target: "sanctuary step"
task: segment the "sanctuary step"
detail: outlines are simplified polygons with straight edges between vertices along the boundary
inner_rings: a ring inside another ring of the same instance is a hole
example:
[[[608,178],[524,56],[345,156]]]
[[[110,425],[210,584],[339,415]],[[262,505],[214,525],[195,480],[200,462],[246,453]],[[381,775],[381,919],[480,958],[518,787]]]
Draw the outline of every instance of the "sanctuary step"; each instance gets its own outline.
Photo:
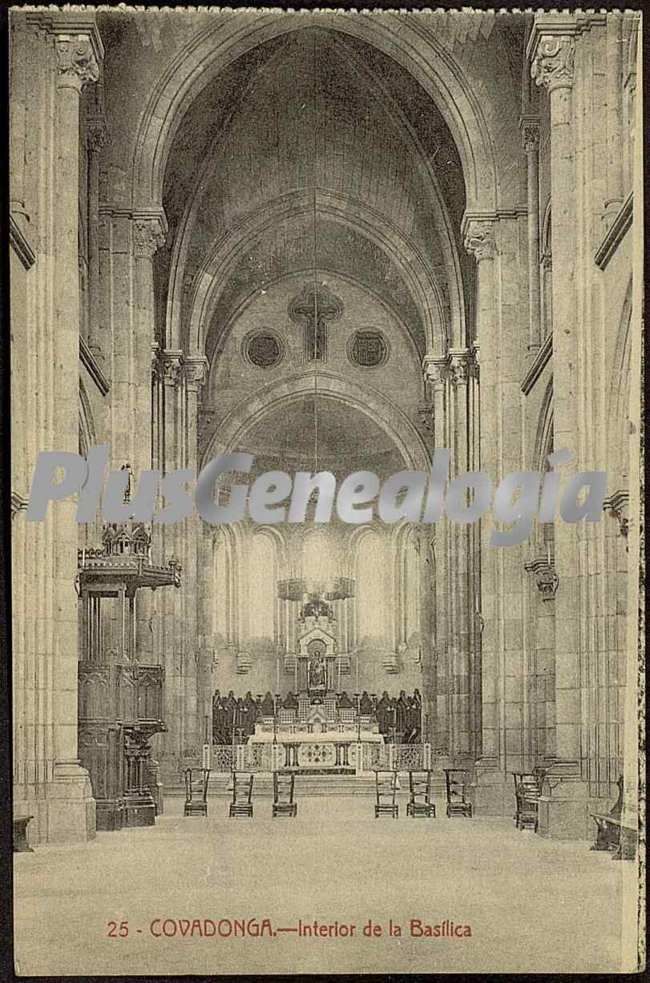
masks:
[[[311,775],[297,774],[295,781],[295,794],[297,802],[301,796],[356,795],[375,796],[375,775]],[[226,773],[210,774],[208,786],[208,796],[228,798],[232,796],[231,776]],[[254,796],[273,798],[273,782],[271,773],[260,773],[255,776]],[[431,796],[441,802],[445,801],[445,782],[444,775],[433,774],[431,784]],[[409,791],[408,773],[400,773],[398,794],[408,797]],[[164,792],[165,796],[182,795],[185,791],[179,786],[166,786]]]

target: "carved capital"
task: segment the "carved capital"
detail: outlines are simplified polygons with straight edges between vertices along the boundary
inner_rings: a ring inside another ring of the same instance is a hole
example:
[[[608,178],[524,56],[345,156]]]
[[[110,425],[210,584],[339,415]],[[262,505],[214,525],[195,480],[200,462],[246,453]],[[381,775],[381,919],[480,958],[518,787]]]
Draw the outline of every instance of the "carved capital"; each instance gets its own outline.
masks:
[[[451,384],[455,387],[460,384],[466,384],[470,378],[478,377],[478,363],[476,362],[474,350],[468,350],[456,352],[450,352],[449,361],[449,376]]]
[[[629,491],[622,489],[615,492],[610,496],[604,500],[603,506],[606,513],[610,516],[618,521],[620,534],[624,537],[628,537],[629,527]]]
[[[547,556],[538,556],[530,562],[525,564],[525,570],[534,575],[536,581],[536,585],[542,596],[542,601],[552,601],[554,598],[559,585],[559,578],[555,570],[552,559]]]
[[[531,66],[531,75],[537,86],[545,86],[549,93],[559,88],[572,88],[574,76],[574,65],[575,43],[572,35],[550,34],[541,34],[538,40],[535,53]]]
[[[175,351],[166,350],[158,352],[158,374],[164,384],[171,387],[176,388],[180,384],[183,373],[183,357],[181,351]]]
[[[133,224],[133,243],[135,255],[151,259],[159,248],[165,244],[167,236],[167,231],[162,220],[159,216],[145,217],[134,217]]]
[[[91,154],[99,153],[107,141],[107,133],[106,122],[104,118],[99,116],[88,119],[86,125],[86,142],[88,150]]]
[[[474,256],[477,262],[487,259],[493,259],[496,253],[496,246],[494,234],[494,221],[487,219],[470,219],[466,224],[464,235],[464,247],[467,252]]]
[[[439,358],[440,357],[425,356],[423,363],[423,369],[425,381],[431,385],[435,392],[443,389],[448,376],[449,368],[449,363],[447,357]]]
[[[73,88],[79,93],[87,82],[97,82],[99,78],[99,67],[91,37],[87,34],[56,34],[55,39],[55,47],[57,63],[57,88]]]
[[[538,117],[527,116],[520,118],[520,129],[522,142],[522,146],[526,154],[537,152],[539,148],[540,134],[540,125]]]
[[[205,383],[207,375],[208,362],[206,356],[194,356],[186,358],[183,368],[185,376],[186,384],[191,391],[198,392]]]

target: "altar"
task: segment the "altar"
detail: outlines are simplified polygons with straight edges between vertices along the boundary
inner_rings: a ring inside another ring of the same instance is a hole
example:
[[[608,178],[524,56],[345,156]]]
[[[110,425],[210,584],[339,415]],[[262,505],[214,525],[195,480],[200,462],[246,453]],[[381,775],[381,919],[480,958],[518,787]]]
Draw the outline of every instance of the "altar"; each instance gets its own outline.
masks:
[[[304,584],[300,581],[281,582],[280,596],[295,602],[302,598],[291,655],[291,668],[284,673],[293,676],[293,687],[281,693],[280,657],[276,658],[275,692],[237,695],[231,690],[225,695],[217,689],[213,695],[211,759],[214,771],[233,771],[272,772],[285,769],[305,774],[363,774],[387,767],[396,760],[397,748],[422,748],[422,699],[417,689],[408,695],[403,689],[398,694],[359,692],[358,674],[356,692],[347,693],[344,680],[349,677],[350,654],[342,649],[334,605],[350,594],[354,585],[348,580],[340,579],[329,592],[313,591],[303,596]]]
[[[360,763],[357,759],[360,747],[366,742],[383,748],[384,740],[380,733],[369,731],[340,730],[323,732],[316,734],[307,731],[293,730],[289,731],[277,730],[275,734],[261,730],[249,738],[249,745],[253,751],[253,759],[255,749],[273,746],[279,751],[276,761],[276,767],[309,773],[336,774],[355,773],[359,768]]]

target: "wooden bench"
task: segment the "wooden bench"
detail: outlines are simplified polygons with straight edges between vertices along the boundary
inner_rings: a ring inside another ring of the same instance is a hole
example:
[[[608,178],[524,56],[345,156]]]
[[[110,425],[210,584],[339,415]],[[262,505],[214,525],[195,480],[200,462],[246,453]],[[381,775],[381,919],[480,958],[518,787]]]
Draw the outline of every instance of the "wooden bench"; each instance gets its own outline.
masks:
[[[617,799],[609,813],[605,814],[591,814],[596,824],[596,841],[590,849],[600,851],[608,851],[613,854],[612,859],[618,860],[625,859],[634,859],[636,852],[636,831],[624,824],[622,820],[624,785],[623,776],[619,776],[617,783],[618,789]]]
[[[27,827],[33,816],[26,816],[13,819],[13,852],[34,852],[27,839]]]
[[[375,787],[376,793],[375,818],[384,815],[388,815],[397,820],[399,812],[399,807],[396,802],[397,784],[397,771],[383,772],[375,769]]]
[[[275,771],[273,773],[273,796],[272,817],[286,817],[295,818],[297,815],[297,804],[294,800],[294,791],[295,777],[293,772],[286,774]]]
[[[425,770],[423,771],[409,771],[409,785],[410,797],[407,807],[407,816],[415,817],[435,818],[436,813],[434,804],[430,801],[431,797],[431,770]]]
[[[521,830],[529,828],[536,832],[538,827],[538,804],[541,792],[545,770],[537,766],[531,773],[519,772],[512,772],[515,788],[516,812],[514,817],[516,827]]]

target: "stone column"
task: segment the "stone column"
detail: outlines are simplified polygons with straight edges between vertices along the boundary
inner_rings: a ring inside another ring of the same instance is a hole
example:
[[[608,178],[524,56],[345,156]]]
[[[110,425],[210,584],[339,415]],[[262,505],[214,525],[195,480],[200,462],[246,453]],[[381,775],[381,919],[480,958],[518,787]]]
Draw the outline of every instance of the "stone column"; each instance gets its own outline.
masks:
[[[455,759],[466,759],[470,752],[470,703],[469,622],[473,615],[473,601],[470,590],[469,543],[469,526],[458,523],[451,523],[449,529],[452,545],[450,574],[453,579],[451,631],[450,635],[453,641],[451,657],[451,676],[453,687],[452,711],[454,718],[454,745],[450,750]],[[450,418],[452,437],[451,476],[461,475],[469,470],[469,454],[470,448],[468,410],[468,393],[470,353],[466,350],[450,351],[448,375],[449,384]]]
[[[569,15],[538,14],[531,33],[528,49],[533,80],[548,89],[550,102],[553,283],[554,449],[573,451],[574,459],[564,470],[571,471],[580,463],[578,385],[577,369],[578,363],[576,285],[576,179],[572,92],[575,45],[574,38],[575,18]],[[586,808],[586,785],[582,779],[581,747],[582,727],[580,660],[580,607],[578,539],[575,525],[558,521],[555,527],[555,567],[560,582],[555,601],[556,724],[556,760],[549,771],[539,811],[541,835],[580,838],[588,835]]]
[[[475,770],[474,807],[477,814],[501,814],[503,810],[503,789],[504,733],[502,689],[503,681],[503,643],[500,604],[500,575],[497,550],[489,543],[493,527],[492,515],[488,512],[480,521],[480,611],[475,613],[482,627],[481,638],[481,730],[480,751]],[[499,380],[497,355],[498,351],[495,224],[493,218],[484,216],[466,216],[463,225],[465,249],[476,258],[477,266],[476,303],[476,341],[480,351],[480,419],[484,422],[480,429],[480,467],[494,481],[498,480],[500,471],[499,442],[499,408],[497,393]]]
[[[187,747],[201,747],[203,731],[203,719],[211,694],[199,691],[206,674],[200,664],[201,652],[198,634],[198,612],[197,607],[201,581],[206,575],[206,570],[198,567],[202,520],[194,515],[183,522],[182,559],[184,573],[182,586],[184,641],[184,701],[185,733],[184,742]],[[207,363],[205,356],[187,356],[183,365],[185,388],[185,446],[184,461],[178,466],[192,468],[196,473],[198,466],[198,450],[197,433],[199,393],[206,379]]]
[[[80,299],[78,263],[79,156],[79,105],[83,84],[97,81],[103,52],[94,23],[86,16],[82,25],[69,15],[63,15],[54,28],[57,75],[54,103],[54,162],[55,198],[53,203],[54,319],[51,329],[54,337],[54,370],[53,431],[57,450],[78,452]],[[78,529],[75,519],[75,501],[58,502],[54,516],[54,576],[52,714],[55,759],[49,796],[51,800],[48,816],[48,840],[83,839],[95,833],[94,803],[88,774],[79,764],[77,744],[77,679],[78,675],[77,598],[74,587],[77,570]]]
[[[134,460],[130,462],[136,475],[152,466],[152,443],[149,423],[151,416],[151,352],[155,337],[153,258],[157,250],[165,243],[167,235],[167,225],[164,212],[160,209],[149,212],[134,211],[133,216],[132,234],[133,252],[133,270],[135,305],[133,328],[135,341],[133,370],[135,390],[135,409],[137,420],[141,422],[134,447]]]
[[[472,524],[468,530],[468,604],[469,690],[470,751],[472,761],[476,760],[480,753],[481,739],[481,640],[483,624],[480,612],[481,566],[480,560],[481,548],[480,524]],[[480,470],[480,387],[479,348],[475,346],[468,352],[468,391],[469,447],[468,470],[474,472]]]
[[[133,276],[133,294],[135,301],[132,316],[133,347],[129,373],[133,390],[133,404],[137,423],[134,436],[130,462],[137,482],[142,471],[151,468],[153,464],[152,429],[152,347],[155,335],[153,258],[157,250],[166,242],[167,225],[164,213],[160,210],[134,212],[132,224]],[[136,629],[138,661],[144,664],[153,664],[154,638],[153,620],[156,601],[150,590],[139,591]],[[154,541],[156,553],[161,539],[156,534]],[[162,563],[163,557],[162,553],[155,558]]]
[[[540,238],[539,207],[539,121],[537,117],[525,116],[520,121],[523,147],[526,155],[527,167],[528,256],[529,306],[529,324],[528,347],[529,354],[534,356],[541,346],[540,264],[539,242]]]
[[[433,547],[434,569],[435,625],[434,651],[436,700],[433,710],[435,718],[430,721],[433,747],[440,752],[450,753],[449,727],[450,721],[448,693],[451,679],[451,668],[449,663],[448,614],[449,592],[448,567],[448,530],[446,521],[441,521],[434,528]],[[433,450],[447,448],[446,429],[446,389],[448,369],[447,357],[426,356],[424,360],[425,378],[430,388],[433,402]]]

